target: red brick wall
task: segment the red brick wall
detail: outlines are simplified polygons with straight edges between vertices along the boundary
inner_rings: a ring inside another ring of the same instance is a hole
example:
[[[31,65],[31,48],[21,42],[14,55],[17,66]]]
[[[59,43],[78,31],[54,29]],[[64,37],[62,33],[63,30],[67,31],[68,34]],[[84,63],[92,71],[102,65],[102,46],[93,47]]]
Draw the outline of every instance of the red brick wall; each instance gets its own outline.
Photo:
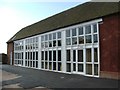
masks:
[[[118,49],[118,45],[120,45],[120,43],[118,39],[119,39],[119,34],[120,36],[118,26],[119,22],[118,21],[120,18],[120,16],[118,14],[114,14],[112,15],[108,15],[110,16],[103,17],[103,22],[104,23],[100,24],[100,32],[99,30],[100,34],[99,33],[100,37],[100,71],[109,72],[116,72],[116,75],[119,70],[118,65],[119,67],[119,63],[118,62],[120,61],[118,57],[120,56],[119,54],[118,56],[119,51]]]
[[[8,62],[6,63],[10,64],[10,54],[12,51],[12,65],[14,62],[14,46],[13,42],[9,43],[7,45],[7,52]]]

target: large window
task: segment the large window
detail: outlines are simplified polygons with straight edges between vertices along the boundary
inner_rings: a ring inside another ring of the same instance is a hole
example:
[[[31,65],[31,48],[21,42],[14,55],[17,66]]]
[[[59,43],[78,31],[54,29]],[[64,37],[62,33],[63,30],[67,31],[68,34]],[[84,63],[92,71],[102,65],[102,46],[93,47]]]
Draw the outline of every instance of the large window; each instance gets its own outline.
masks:
[[[82,25],[84,26],[79,26],[75,28],[71,28],[66,30],[66,70],[67,72],[76,73],[81,73],[86,75],[90,75],[97,76],[99,75],[99,68],[98,51],[98,24],[96,23],[91,23],[93,24]]]
[[[62,66],[61,62],[62,64],[61,60],[62,62],[61,57],[61,48],[62,44],[61,41],[62,43],[61,38],[61,32],[53,32],[55,33],[46,34],[41,36],[41,50],[42,48],[41,53],[41,57],[42,59],[41,64],[41,68],[46,70],[61,71],[62,71]],[[48,42],[48,46],[47,44]]]

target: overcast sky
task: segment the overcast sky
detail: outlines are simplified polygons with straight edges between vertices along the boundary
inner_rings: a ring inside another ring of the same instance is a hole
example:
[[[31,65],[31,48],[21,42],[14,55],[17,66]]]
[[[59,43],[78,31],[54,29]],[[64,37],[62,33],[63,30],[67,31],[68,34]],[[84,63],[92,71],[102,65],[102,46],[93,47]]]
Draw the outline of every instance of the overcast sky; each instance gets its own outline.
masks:
[[[16,33],[21,29],[24,27],[39,21],[53,15],[68,9],[78,5],[87,1],[89,0],[76,0],[78,1],[72,0],[68,2],[68,0],[47,0],[43,2],[43,0],[0,0],[0,32],[1,30],[0,35],[0,53],[7,53],[7,46],[6,42]],[[73,2],[74,1],[76,2]]]

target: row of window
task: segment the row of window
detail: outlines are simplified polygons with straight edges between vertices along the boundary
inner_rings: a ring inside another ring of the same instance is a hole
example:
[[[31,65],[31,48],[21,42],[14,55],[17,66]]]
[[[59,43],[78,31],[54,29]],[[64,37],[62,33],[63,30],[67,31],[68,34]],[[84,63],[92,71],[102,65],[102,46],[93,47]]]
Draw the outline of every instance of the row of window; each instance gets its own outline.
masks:
[[[28,60],[38,60],[38,52],[37,51],[35,52],[25,52],[25,59]]]
[[[23,50],[23,41],[18,41],[20,42],[16,42],[14,45],[14,49],[16,50],[20,50],[19,51]]]

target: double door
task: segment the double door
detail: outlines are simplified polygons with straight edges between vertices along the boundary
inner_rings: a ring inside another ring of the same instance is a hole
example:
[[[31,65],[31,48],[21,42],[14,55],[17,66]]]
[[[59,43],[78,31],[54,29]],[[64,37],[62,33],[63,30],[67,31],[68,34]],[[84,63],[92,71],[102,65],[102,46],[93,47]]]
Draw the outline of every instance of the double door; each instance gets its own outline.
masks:
[[[67,66],[66,70],[68,71],[66,72],[77,73],[84,74],[84,58],[83,54],[84,56],[83,52],[84,54],[83,50],[73,49],[74,50],[67,49],[69,50],[66,50],[67,61],[67,65],[65,66]]]

